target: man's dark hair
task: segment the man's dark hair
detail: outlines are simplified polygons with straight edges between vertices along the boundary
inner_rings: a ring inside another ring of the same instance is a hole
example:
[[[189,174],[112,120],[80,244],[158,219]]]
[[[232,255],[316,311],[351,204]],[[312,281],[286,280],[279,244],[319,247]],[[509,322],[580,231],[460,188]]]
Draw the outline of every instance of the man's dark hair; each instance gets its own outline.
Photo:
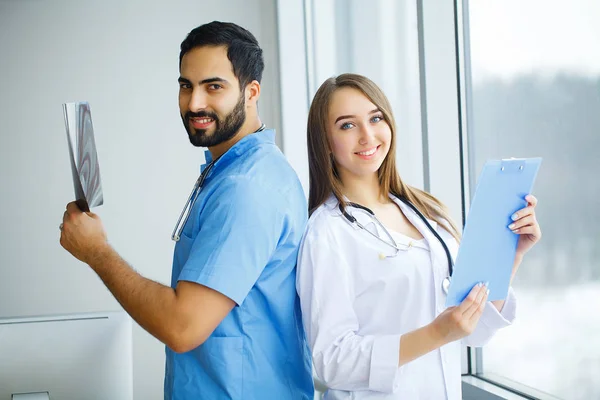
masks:
[[[205,46],[226,46],[228,57],[233,67],[234,74],[239,81],[241,89],[254,80],[261,82],[264,65],[262,50],[253,34],[236,24],[214,21],[210,23],[202,25],[192,30],[181,44],[181,48],[179,60],[179,65],[181,68],[181,61],[186,53],[195,48]]]

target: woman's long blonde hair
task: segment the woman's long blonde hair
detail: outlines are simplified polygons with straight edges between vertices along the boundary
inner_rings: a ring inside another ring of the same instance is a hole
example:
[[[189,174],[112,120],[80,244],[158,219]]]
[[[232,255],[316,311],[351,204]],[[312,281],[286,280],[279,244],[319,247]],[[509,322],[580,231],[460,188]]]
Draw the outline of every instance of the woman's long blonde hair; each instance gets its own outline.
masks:
[[[346,206],[342,192],[342,183],[337,172],[335,163],[331,154],[330,146],[327,134],[329,108],[332,96],[336,90],[346,87],[357,89],[365,95],[383,114],[384,119],[391,129],[391,141],[389,150],[378,172],[381,195],[387,197],[390,193],[397,197],[405,199],[411,203],[427,218],[435,221],[460,241],[460,232],[449,216],[447,208],[433,196],[423,191],[405,184],[400,177],[397,171],[395,158],[396,140],[396,127],[390,104],[384,93],[374,82],[363,76],[355,74],[343,74],[336,77],[327,79],[319,88],[312,102],[309,112],[307,128],[307,135],[309,170],[309,213],[312,214],[333,193],[342,206]]]

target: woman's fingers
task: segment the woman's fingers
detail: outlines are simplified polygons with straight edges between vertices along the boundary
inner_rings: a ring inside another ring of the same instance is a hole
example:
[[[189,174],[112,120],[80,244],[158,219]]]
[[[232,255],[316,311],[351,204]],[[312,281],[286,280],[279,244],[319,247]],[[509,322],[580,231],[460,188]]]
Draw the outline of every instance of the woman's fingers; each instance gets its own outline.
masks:
[[[528,205],[512,214],[511,218],[513,222],[515,222],[526,216],[531,215],[535,215],[535,209],[537,205],[538,201],[536,197],[532,195],[528,195],[524,198],[528,203]]]
[[[525,197],[525,200],[529,202],[527,203],[531,206],[535,208],[536,207],[538,203],[538,199],[534,196],[530,194]]]
[[[513,233],[521,235],[531,235],[536,238],[540,238],[541,236],[541,231],[538,225],[531,225],[519,229],[513,230]]]
[[[485,308],[489,294],[489,289],[486,288],[485,292],[478,307],[473,314],[470,319],[470,323],[474,330],[475,327]]]
[[[463,318],[467,320],[471,320],[474,315],[481,308],[482,302],[485,304],[484,301],[487,297],[488,288],[487,285],[482,285],[479,290],[476,298],[474,302],[470,306],[463,314]]]
[[[538,223],[537,222],[535,215],[529,215],[527,216],[522,218],[515,222],[511,223],[508,227],[510,229],[514,232],[519,233],[515,231],[528,226],[533,226]]]
[[[511,219],[513,222],[517,222],[521,219],[528,216],[535,215],[535,208],[531,206],[529,206],[519,210],[511,215]]]
[[[467,296],[460,304],[457,308],[457,314],[461,315],[465,313],[474,303],[475,302],[480,291],[483,285],[482,283],[477,283],[471,290]]]

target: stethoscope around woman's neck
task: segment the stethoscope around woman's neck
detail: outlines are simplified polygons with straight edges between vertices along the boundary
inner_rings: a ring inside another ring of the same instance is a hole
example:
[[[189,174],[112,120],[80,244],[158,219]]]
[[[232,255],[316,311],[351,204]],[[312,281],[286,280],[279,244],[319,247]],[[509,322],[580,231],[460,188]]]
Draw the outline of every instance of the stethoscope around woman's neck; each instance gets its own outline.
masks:
[[[372,210],[359,204],[350,202],[346,202],[346,207],[345,209],[340,201],[339,206],[338,206],[343,216],[347,219],[349,223],[368,233],[381,242],[395,249],[395,254],[389,256],[385,256],[382,258],[395,257],[401,249],[393,238],[389,231],[385,227],[378,219]],[[444,249],[447,258],[449,274],[442,282],[442,289],[447,295],[453,271],[453,261],[449,249],[439,234],[431,225],[425,216],[411,203],[403,197],[396,197],[407,206],[411,208],[420,218],[431,232],[437,239]],[[366,212],[376,223],[383,231],[390,241],[386,241],[376,234],[372,232],[363,225],[353,216],[347,212],[347,207],[355,208]]]

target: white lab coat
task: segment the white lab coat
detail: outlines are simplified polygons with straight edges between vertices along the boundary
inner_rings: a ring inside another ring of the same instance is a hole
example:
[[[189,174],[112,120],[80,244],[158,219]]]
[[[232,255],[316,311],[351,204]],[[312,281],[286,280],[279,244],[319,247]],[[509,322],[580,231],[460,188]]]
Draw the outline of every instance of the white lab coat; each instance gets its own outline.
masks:
[[[391,195],[406,216],[425,238],[419,242],[394,232],[394,239],[401,244],[413,242],[409,250],[399,252],[397,256],[381,260],[379,254],[393,254],[393,249],[348,222],[339,211],[337,200],[333,195],[311,215],[300,249],[297,270],[297,289],[300,299],[304,325],[311,349],[316,376],[329,388],[325,399],[461,399],[461,341],[455,341],[398,368],[400,336],[428,324],[445,309],[445,294],[442,289],[442,281],[448,274],[447,258],[442,246],[416,213]],[[474,333],[462,341],[469,346],[484,346],[498,329],[511,324],[515,317],[516,301],[511,288],[501,314],[491,303],[487,304]],[[447,231],[433,221],[428,221],[444,240],[455,259],[459,244]],[[371,231],[387,239],[366,214],[353,212],[354,216]]]

